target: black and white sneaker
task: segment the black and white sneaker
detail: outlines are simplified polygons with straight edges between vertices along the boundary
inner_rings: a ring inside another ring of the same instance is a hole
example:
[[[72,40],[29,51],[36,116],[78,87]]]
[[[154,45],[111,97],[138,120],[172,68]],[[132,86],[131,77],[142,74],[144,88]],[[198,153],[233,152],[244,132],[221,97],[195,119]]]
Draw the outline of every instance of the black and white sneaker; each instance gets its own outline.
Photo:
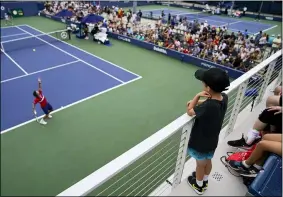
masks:
[[[261,139],[260,137],[254,140],[254,142],[250,144],[250,145],[246,143],[246,141],[244,137],[244,134],[242,134],[242,138],[238,140],[230,141],[227,142],[228,145],[232,147],[243,149],[248,150],[252,148],[254,144],[258,143]]]
[[[260,171],[260,170],[253,166],[252,166],[246,170],[242,171],[243,170],[238,171],[239,174],[244,177],[251,177],[255,178]]]
[[[203,186],[205,190],[208,188],[208,181],[203,181]],[[196,173],[195,170],[192,174],[193,177],[196,178]]]
[[[196,180],[197,179],[192,176],[189,176],[187,180],[188,183],[197,194],[202,195],[204,192],[205,191],[204,186],[200,187],[197,183]]]
[[[231,161],[233,160],[227,162],[227,164],[234,170],[239,174],[242,176],[247,177],[256,177],[260,170],[254,167],[255,166],[248,167],[250,168],[245,167],[241,161]]]

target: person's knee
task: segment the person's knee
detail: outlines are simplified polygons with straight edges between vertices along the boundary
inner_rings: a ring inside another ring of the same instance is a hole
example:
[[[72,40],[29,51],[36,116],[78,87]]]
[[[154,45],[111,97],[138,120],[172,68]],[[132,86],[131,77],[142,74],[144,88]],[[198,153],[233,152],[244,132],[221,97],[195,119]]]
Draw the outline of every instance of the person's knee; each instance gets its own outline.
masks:
[[[266,107],[277,106],[279,106],[279,102],[280,96],[276,94],[279,94],[275,89],[274,92],[275,95],[272,95],[267,98],[266,103]]]
[[[207,164],[207,160],[197,160],[197,167],[201,168],[205,168]]]

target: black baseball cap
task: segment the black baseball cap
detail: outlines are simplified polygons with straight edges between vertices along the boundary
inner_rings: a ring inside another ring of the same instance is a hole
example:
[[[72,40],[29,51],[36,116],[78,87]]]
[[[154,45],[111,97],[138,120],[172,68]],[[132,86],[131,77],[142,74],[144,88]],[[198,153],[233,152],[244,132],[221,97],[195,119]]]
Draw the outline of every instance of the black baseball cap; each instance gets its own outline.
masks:
[[[196,79],[202,81],[214,91],[219,93],[225,91],[223,90],[227,90],[230,85],[230,82],[228,74],[223,70],[219,68],[211,68],[207,70],[201,70],[201,69],[196,71],[195,74]]]

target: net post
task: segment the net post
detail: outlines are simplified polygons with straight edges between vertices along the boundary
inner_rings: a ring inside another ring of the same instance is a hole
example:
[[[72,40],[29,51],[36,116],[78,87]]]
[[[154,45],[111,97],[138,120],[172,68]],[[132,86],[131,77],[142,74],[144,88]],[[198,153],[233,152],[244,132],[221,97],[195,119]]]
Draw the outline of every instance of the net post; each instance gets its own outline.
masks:
[[[246,90],[248,86],[249,80],[246,80],[239,86],[237,94],[230,117],[224,137],[225,138],[233,131],[237,118],[241,108],[241,105],[243,101]]]
[[[182,134],[181,136],[179,150],[177,158],[176,165],[173,178],[172,187],[174,190],[181,182],[182,176],[186,160],[188,144],[192,128],[194,121],[192,120],[183,126],[182,130]]]
[[[269,84],[269,82],[271,78],[272,74],[274,70],[274,68],[276,64],[277,59],[276,59],[270,63],[267,69],[267,71],[264,76],[263,82],[260,89],[259,94],[255,103],[256,105],[260,103],[261,102],[267,87]]]

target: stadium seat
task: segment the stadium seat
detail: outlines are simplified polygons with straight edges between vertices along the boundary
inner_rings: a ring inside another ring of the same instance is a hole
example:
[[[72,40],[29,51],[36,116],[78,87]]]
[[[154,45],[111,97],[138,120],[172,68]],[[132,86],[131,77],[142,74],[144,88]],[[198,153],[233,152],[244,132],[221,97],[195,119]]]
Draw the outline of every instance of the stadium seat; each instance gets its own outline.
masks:
[[[264,165],[263,170],[257,176],[249,188],[249,194],[253,196],[270,196],[268,197],[275,196],[282,196],[282,158],[279,156],[272,154],[267,160]]]

